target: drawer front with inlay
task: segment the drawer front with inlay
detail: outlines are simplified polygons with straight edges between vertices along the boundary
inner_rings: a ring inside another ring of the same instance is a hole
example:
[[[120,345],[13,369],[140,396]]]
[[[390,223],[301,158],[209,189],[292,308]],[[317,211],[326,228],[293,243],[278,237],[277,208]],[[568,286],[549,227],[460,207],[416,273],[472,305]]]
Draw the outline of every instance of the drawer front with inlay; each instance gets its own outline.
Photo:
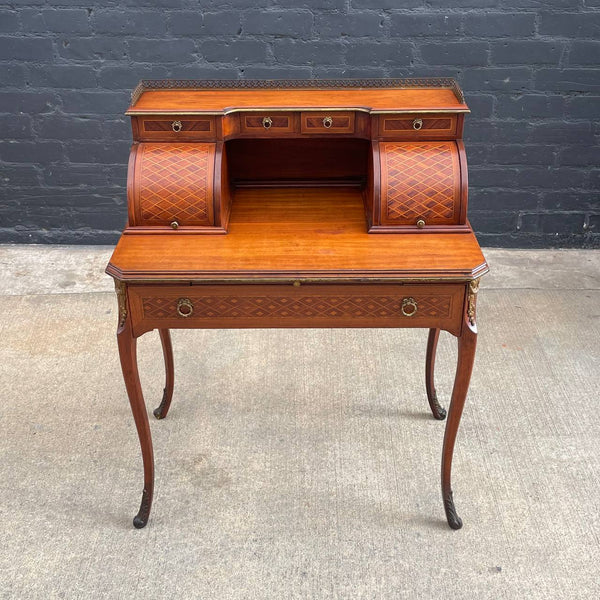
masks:
[[[278,134],[298,133],[297,120],[297,116],[293,113],[271,112],[243,112],[239,114],[240,122],[240,132],[243,134],[252,134],[252,136],[274,136]]]
[[[318,134],[341,133],[349,134],[354,133],[355,116],[353,112],[345,112],[332,111],[328,112],[303,112],[301,115],[301,133],[306,134]]]
[[[420,139],[445,138],[454,137],[457,132],[457,115],[453,114],[400,114],[398,115],[380,115],[379,120],[379,137],[386,139]]]
[[[297,286],[290,284],[188,285],[175,285],[169,286],[133,285],[128,288],[134,323],[134,329],[138,335],[153,328],[210,328],[369,327],[431,327],[440,328],[456,333],[460,330],[465,290],[464,284],[428,284],[304,284]]]
[[[166,117],[162,116],[140,117],[134,118],[134,139],[142,141],[182,141],[205,140],[207,141],[216,139],[216,129],[215,116],[173,116]]]

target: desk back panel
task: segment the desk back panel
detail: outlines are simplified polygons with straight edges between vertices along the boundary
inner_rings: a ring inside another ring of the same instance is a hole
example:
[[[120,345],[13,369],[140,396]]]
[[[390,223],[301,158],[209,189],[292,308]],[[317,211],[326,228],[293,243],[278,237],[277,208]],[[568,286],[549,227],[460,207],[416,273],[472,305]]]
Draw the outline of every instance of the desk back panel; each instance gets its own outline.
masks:
[[[276,139],[237,139],[226,142],[227,150],[230,163],[230,175],[234,185],[268,185],[270,182],[278,187],[287,183],[291,186],[298,185],[303,187],[312,182],[321,186],[339,183],[364,185],[367,175],[367,167],[369,144],[368,140],[354,139],[317,138],[301,139]]]

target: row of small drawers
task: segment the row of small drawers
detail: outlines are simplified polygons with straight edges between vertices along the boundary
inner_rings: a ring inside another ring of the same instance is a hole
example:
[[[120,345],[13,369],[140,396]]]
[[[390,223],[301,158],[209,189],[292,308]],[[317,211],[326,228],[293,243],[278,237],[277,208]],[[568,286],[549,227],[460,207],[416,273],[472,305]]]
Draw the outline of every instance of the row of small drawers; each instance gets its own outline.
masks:
[[[274,137],[300,135],[353,135],[369,138],[370,120],[380,139],[405,139],[409,140],[451,138],[457,135],[457,114],[387,114],[370,117],[367,113],[348,111],[265,112],[237,112],[223,117],[224,137]],[[217,139],[218,118],[211,115],[198,116],[180,115],[171,116],[153,116],[133,117],[134,138],[140,141],[181,141],[200,140],[207,141]]]

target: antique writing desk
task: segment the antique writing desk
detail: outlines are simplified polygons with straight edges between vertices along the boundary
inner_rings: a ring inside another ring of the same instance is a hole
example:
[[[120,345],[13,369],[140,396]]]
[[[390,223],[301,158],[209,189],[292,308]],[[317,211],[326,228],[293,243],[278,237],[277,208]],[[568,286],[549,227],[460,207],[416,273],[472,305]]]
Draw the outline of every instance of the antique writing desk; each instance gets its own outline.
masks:
[[[133,523],[138,529],[147,523],[152,503],[154,480],[153,452],[148,417],[141,390],[136,361],[136,338],[150,330],[159,329],[166,368],[164,398],[153,414],[160,420],[167,415],[173,392],[174,372],[170,328],[356,327],[417,327],[429,329],[426,365],[426,393],[434,418],[442,420],[447,414],[437,401],[433,375],[438,334],[443,329],[458,337],[458,364],[445,431],[442,456],[442,496],[448,524],[456,530],[463,525],[455,510],[451,489],[451,466],[454,444],[472,369],[476,344],[475,304],[479,278],[488,269],[467,218],[467,167],[462,139],[463,121],[468,109],[456,82],[446,79],[408,80],[328,81],[142,81],[133,93],[130,109],[134,138],[128,170],[128,222],[106,270],[115,279],[119,311],[117,339],[124,378],[141,445],[144,469],[143,501]]]

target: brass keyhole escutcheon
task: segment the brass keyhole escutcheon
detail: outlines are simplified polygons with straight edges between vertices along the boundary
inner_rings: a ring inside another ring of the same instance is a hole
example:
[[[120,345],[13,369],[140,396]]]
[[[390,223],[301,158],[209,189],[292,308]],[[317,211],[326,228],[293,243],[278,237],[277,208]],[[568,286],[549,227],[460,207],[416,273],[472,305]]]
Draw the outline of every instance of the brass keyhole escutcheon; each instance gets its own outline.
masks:
[[[170,223],[171,228],[175,230],[179,228],[179,224],[177,220],[175,220]]]
[[[273,123],[272,118],[267,116],[262,119],[262,124],[265,129],[270,129]]]
[[[415,315],[418,309],[417,302],[411,297],[407,298],[404,298],[402,302],[401,309],[402,314],[407,317],[411,317]]]
[[[423,123],[422,119],[415,119],[412,124],[414,130],[421,130]]]
[[[182,122],[178,120],[174,121],[173,121],[171,125],[173,131],[176,132],[180,132],[183,128]]]
[[[423,229],[424,228],[426,224],[424,219],[419,219],[418,221],[417,219],[416,225],[419,229]]]
[[[177,314],[181,317],[185,318],[189,317],[193,314],[194,308],[192,303],[190,299],[186,298],[180,298],[177,303],[176,308]]]
[[[323,125],[325,128],[329,128],[332,126],[333,122],[333,121],[332,117],[328,116],[323,119]]]

